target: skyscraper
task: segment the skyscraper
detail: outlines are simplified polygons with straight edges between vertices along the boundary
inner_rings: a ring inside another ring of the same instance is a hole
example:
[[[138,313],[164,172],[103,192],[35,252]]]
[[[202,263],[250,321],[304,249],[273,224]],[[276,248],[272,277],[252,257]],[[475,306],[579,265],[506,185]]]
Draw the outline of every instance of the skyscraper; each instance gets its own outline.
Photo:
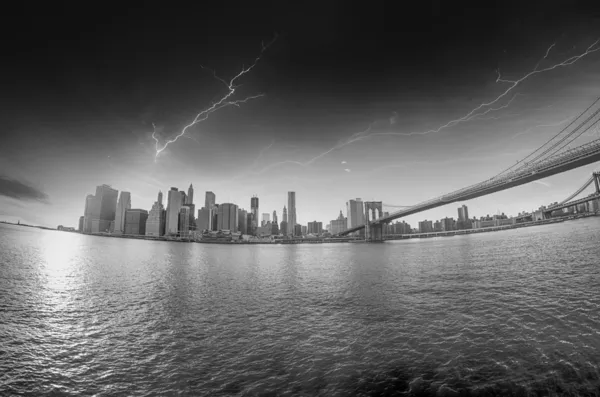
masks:
[[[204,208],[208,209],[209,210],[213,208],[216,202],[216,197],[214,193],[210,191],[207,191],[205,194],[205,204]]]
[[[247,211],[243,209],[238,209],[238,231],[243,234],[247,234]]]
[[[110,228],[110,224],[115,220],[115,216],[118,193],[118,191],[107,185],[96,186],[96,195],[87,195],[84,216],[84,231],[88,233],[92,233],[107,232]]]
[[[282,222],[286,222],[287,224],[288,219],[287,214],[287,210],[286,206],[284,206],[282,216]]]
[[[164,208],[162,204],[162,193],[163,192],[159,191],[158,198],[154,203],[150,212],[147,219],[146,224],[145,234],[148,236],[161,236],[165,234],[165,218],[166,214]]]
[[[349,229],[363,224],[365,223],[365,219],[364,206],[362,201],[359,197],[355,200],[350,200],[347,203],[347,220]]]
[[[230,203],[224,203],[219,206],[217,220],[218,223],[217,230],[228,230],[232,232],[236,232],[238,227],[238,206],[234,204]]]
[[[295,226],[296,224],[296,199],[295,192],[290,191],[288,194],[288,231],[291,236],[297,235]]]
[[[278,221],[276,212],[274,209],[273,214],[273,223],[278,224]]]
[[[124,229],[123,233],[129,235],[146,235],[146,229],[145,231],[148,215],[148,211],[141,209],[128,209],[125,214],[124,225]]]
[[[157,201],[160,206],[163,206],[163,195],[162,190],[159,190],[158,196],[158,200]]]
[[[119,198],[115,215],[114,232],[116,234],[120,234],[124,233],[125,229],[125,214],[127,210],[131,209],[131,201],[130,192],[121,191]]]
[[[165,234],[176,235],[178,234],[179,214],[182,204],[182,200],[183,196],[176,187],[172,187],[168,193],[166,215]]]
[[[251,233],[249,233],[254,235],[258,226],[259,201],[258,197],[254,196],[251,199],[251,212],[252,216]]]
[[[189,235],[189,231],[190,209],[187,205],[183,205],[180,209],[179,214],[178,228],[180,237],[188,237]]]
[[[187,199],[185,203],[186,204],[193,204],[193,199],[194,191],[193,186],[191,183],[188,189],[188,192]]]
[[[266,223],[270,222],[270,214],[268,213],[263,213],[262,216],[261,226],[265,226]]]

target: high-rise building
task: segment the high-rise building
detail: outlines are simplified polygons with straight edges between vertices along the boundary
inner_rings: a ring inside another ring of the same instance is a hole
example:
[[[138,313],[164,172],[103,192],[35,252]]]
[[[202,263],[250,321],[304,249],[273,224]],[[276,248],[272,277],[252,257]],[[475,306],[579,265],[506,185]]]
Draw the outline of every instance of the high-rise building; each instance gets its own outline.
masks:
[[[341,210],[340,209],[340,214],[336,220],[332,220],[331,223],[330,233],[334,235],[338,234],[346,230],[347,230],[347,220],[343,215]]]
[[[349,229],[361,225],[365,223],[365,217],[364,206],[363,202],[359,197],[355,200],[349,200],[347,203],[347,228]]]
[[[247,213],[246,218],[246,234],[251,235],[252,235],[252,222],[253,216],[252,218],[252,213]]]
[[[286,206],[284,206],[282,216],[282,221],[287,223],[288,219],[287,214],[287,210]]]
[[[293,229],[294,230],[293,235],[294,237],[298,237],[302,236],[302,225],[298,224],[296,224]]]
[[[297,235],[295,226],[297,221],[296,218],[296,199],[295,192],[289,191],[288,194],[288,225],[291,225],[295,227],[290,227],[292,236]]]
[[[459,207],[458,210],[458,220],[461,221],[465,221],[469,219],[468,211],[468,207],[466,205],[462,205],[462,207]]]
[[[307,235],[307,230],[308,230],[306,225],[301,225],[301,235],[303,236]]]
[[[127,210],[131,209],[131,197],[130,192],[121,191],[117,205],[116,214],[115,212],[114,233],[116,234],[120,234],[124,233],[125,229],[125,214]]]
[[[233,232],[237,231],[238,225],[238,206],[234,204],[230,203],[224,203],[219,206],[217,220],[218,225],[216,230],[228,230]]]
[[[148,211],[141,209],[130,209],[125,212],[124,234],[131,235],[145,235],[146,231],[146,226],[148,215]]]
[[[271,234],[274,235],[279,235],[279,226],[277,222],[275,221],[271,223]]]
[[[179,213],[178,228],[178,237],[189,237],[190,227],[189,221],[190,219],[190,209],[187,205],[183,205],[180,209]]]
[[[177,235],[179,230],[178,228],[179,222],[179,214],[182,204],[182,197],[183,197],[176,187],[172,187],[168,193],[166,215],[165,234],[170,235]]]
[[[158,201],[157,201],[160,206],[163,206],[163,195],[162,190],[159,190],[158,197]]]
[[[162,193],[163,192],[159,191],[158,198],[154,203],[150,212],[147,219],[146,224],[145,234],[148,236],[161,236],[165,234],[165,222],[166,212],[162,203]]]
[[[219,230],[218,227],[218,213],[220,205],[215,203],[211,210],[210,215],[210,227],[212,231],[215,231]]]
[[[193,186],[191,183],[188,189],[188,192],[187,199],[185,203],[186,204],[193,204],[193,200],[194,192]],[[193,216],[193,213],[192,214]]]
[[[314,222],[309,222],[307,226],[307,233],[309,234],[313,234],[317,235],[322,234],[322,222],[312,221]]]
[[[288,235],[287,220],[286,222],[285,220],[280,223],[280,232],[283,236],[287,236]]]
[[[259,224],[258,221],[259,201],[258,197],[254,196],[251,199],[251,208],[252,220],[251,227],[252,229],[251,234],[255,235],[256,228],[257,228]]]
[[[193,231],[196,230],[195,208],[195,205],[191,203],[187,203],[183,205],[183,206],[188,208],[188,212],[189,220],[188,218],[189,231]],[[189,200],[189,195],[188,197],[188,202]]]
[[[205,230],[212,230],[211,225],[211,210],[210,210],[205,207],[204,207],[199,210],[198,211],[198,217],[196,223],[196,227],[197,231],[201,232]]]
[[[96,233],[109,231],[111,222],[115,221],[116,205],[117,203],[118,191],[107,185],[96,186],[96,195],[87,195],[84,216],[84,231],[88,233]]]
[[[78,230],[79,232],[83,232],[84,226],[84,218],[85,218],[84,216],[80,216],[79,221]]]
[[[211,191],[206,191],[205,196],[205,204],[204,208],[208,209],[209,210],[213,208],[215,206],[216,202],[216,198],[215,194]]]
[[[433,222],[430,220],[425,220],[420,222],[419,223],[419,232],[422,233],[429,233],[434,231],[433,226]]]
[[[246,210],[238,208],[238,231],[243,234],[248,234],[247,231],[247,215],[248,215]]]
[[[278,220],[276,211],[274,209],[273,214],[273,220],[272,222],[276,224],[278,224]]]
[[[263,213],[262,216],[261,226],[265,226],[266,223],[270,222],[270,214],[268,213]]]

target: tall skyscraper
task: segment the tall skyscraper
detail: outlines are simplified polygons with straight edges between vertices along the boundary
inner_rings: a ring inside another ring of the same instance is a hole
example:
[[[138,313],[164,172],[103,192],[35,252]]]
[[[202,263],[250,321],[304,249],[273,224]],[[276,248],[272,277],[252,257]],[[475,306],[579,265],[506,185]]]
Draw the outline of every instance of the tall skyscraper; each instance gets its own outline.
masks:
[[[176,235],[178,234],[179,214],[182,204],[182,200],[183,196],[176,187],[172,187],[168,192],[166,216],[165,234]]]
[[[217,230],[228,230],[232,232],[236,232],[238,227],[238,206],[234,204],[230,203],[224,203],[219,206],[217,220],[218,223]]]
[[[342,212],[340,209],[340,214],[336,220],[332,220],[330,224],[331,224],[330,233],[334,235],[338,234],[346,230],[348,225],[346,217],[344,217]]]
[[[141,209],[130,209],[125,212],[124,232],[122,233],[129,235],[146,235],[146,226],[148,215],[148,211]]]
[[[146,224],[145,234],[148,236],[161,236],[165,234],[165,221],[166,213],[162,204],[162,193],[163,192],[159,191],[158,198],[154,203],[150,212],[147,219]]]
[[[204,208],[208,209],[209,210],[213,208],[216,203],[216,197],[214,193],[210,191],[207,191],[205,194],[205,204]]]
[[[347,216],[348,228],[352,228],[364,224],[365,222],[364,204],[360,198],[355,199],[357,200],[350,200],[347,203]]]
[[[261,226],[265,226],[266,223],[270,222],[270,214],[266,213],[263,213],[262,216]]]
[[[284,206],[282,216],[282,222],[286,222],[287,224],[288,219],[287,214],[287,210],[286,206]]]
[[[288,231],[292,236],[297,235],[295,226],[297,221],[296,220],[296,199],[295,192],[290,191],[288,194]]]
[[[247,215],[248,215],[246,210],[238,208],[238,231],[243,234],[248,234],[247,231]]]
[[[186,204],[193,204],[193,200],[194,192],[193,186],[191,183],[188,189],[188,192],[187,199],[185,203]]]
[[[183,205],[180,209],[179,214],[178,229],[179,233],[179,237],[188,237],[189,235],[189,231],[190,209],[187,205]]]
[[[96,195],[87,195],[84,216],[84,231],[88,233],[96,233],[109,231],[111,223],[115,221],[116,206],[117,204],[118,190],[114,189],[107,185],[96,186]]]
[[[163,206],[163,195],[162,190],[159,190],[158,197],[158,201],[157,201],[160,206]]]
[[[251,228],[252,226],[251,234],[253,234],[254,235],[259,224],[258,221],[259,201],[258,197],[254,196],[251,199],[251,207],[252,221]]]
[[[278,221],[276,212],[274,209],[273,214],[273,223],[278,225]]]
[[[114,230],[114,234],[120,234],[124,233],[125,229],[125,214],[127,210],[131,209],[131,197],[130,192],[121,191],[119,198],[115,215]]]

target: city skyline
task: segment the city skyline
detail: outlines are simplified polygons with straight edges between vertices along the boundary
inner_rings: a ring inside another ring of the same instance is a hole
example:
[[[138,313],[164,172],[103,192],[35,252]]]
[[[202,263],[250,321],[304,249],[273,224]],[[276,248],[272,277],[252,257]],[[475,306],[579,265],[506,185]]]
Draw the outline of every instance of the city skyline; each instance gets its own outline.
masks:
[[[86,52],[74,64],[71,53],[81,44],[70,41],[57,45],[58,30],[49,29],[48,50],[36,49],[29,56],[43,57],[47,50],[55,52],[57,66],[37,64],[13,47],[10,68],[19,87],[10,103],[11,117],[1,150],[0,218],[54,227],[59,224],[76,226],[90,188],[107,183],[120,191],[130,192],[133,208],[151,209],[158,190],[169,192],[169,187],[194,185],[200,191],[215,191],[222,201],[248,208],[249,197],[256,194],[265,213],[288,206],[286,192],[295,191],[300,203],[296,222],[305,225],[315,219],[326,223],[335,218],[351,198],[408,206],[490,177],[526,155],[558,131],[596,97],[600,83],[600,51],[594,51],[567,66],[530,76],[495,104],[481,109],[485,114],[441,128],[453,120],[457,120],[482,103],[490,102],[532,70],[540,70],[584,53],[600,36],[592,20],[572,13],[568,7],[551,7],[542,22],[528,6],[519,10],[519,17],[504,16],[505,26],[498,26],[489,10],[473,10],[452,20],[460,28],[448,35],[435,9],[419,8],[414,22],[386,35],[373,22],[387,17],[371,10],[362,17],[356,9],[343,18],[333,6],[314,21],[314,33],[306,33],[302,19],[309,10],[293,15],[283,12],[282,23],[265,22],[262,29],[242,25],[230,36],[211,36],[210,40],[183,27],[167,36],[165,42],[179,40],[182,49],[172,51],[173,59],[154,59],[154,52],[142,47],[135,57],[114,38],[143,22],[130,18],[109,28],[107,35],[88,33],[86,45],[121,55],[126,67],[109,62],[105,69],[96,69],[97,53]],[[530,184],[458,204],[466,204],[472,213],[516,213],[565,198],[598,166],[591,165]],[[265,95],[240,106],[220,110],[156,156],[152,124],[156,123],[162,144],[177,134],[195,115],[223,93],[224,87],[212,74],[228,80],[259,57],[255,67],[240,82],[240,98],[257,94]],[[453,204],[406,218],[413,226],[423,219],[440,219],[456,211]],[[417,25],[430,18],[442,24],[412,44],[414,35],[423,31]],[[55,77],[54,67],[73,66],[70,76]],[[155,35],[167,34],[171,21],[157,25]],[[136,45],[153,39],[129,33]],[[351,33],[352,22],[366,28],[361,34]],[[203,52],[191,54],[186,50],[203,44]],[[244,10],[260,20],[260,9]],[[535,29],[524,22],[526,16],[538,23]],[[48,76],[59,79],[54,83],[39,82]],[[161,19],[145,10],[149,22]],[[272,45],[261,53],[261,42]],[[123,9],[123,14],[134,15],[133,10]],[[210,24],[202,32],[215,32]],[[432,131],[423,135],[399,135]],[[159,51],[167,48],[156,42]]]

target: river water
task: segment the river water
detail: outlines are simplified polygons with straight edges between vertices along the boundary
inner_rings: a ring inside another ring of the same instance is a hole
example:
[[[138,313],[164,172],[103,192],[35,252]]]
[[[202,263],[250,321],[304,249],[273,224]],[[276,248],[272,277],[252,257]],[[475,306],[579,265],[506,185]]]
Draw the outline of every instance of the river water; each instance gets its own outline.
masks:
[[[521,395],[600,395],[600,218],[588,218],[558,224],[465,236],[389,242],[384,244],[250,245],[233,246],[104,238],[0,224],[0,395],[147,396],[153,395],[238,396],[264,396]]]

